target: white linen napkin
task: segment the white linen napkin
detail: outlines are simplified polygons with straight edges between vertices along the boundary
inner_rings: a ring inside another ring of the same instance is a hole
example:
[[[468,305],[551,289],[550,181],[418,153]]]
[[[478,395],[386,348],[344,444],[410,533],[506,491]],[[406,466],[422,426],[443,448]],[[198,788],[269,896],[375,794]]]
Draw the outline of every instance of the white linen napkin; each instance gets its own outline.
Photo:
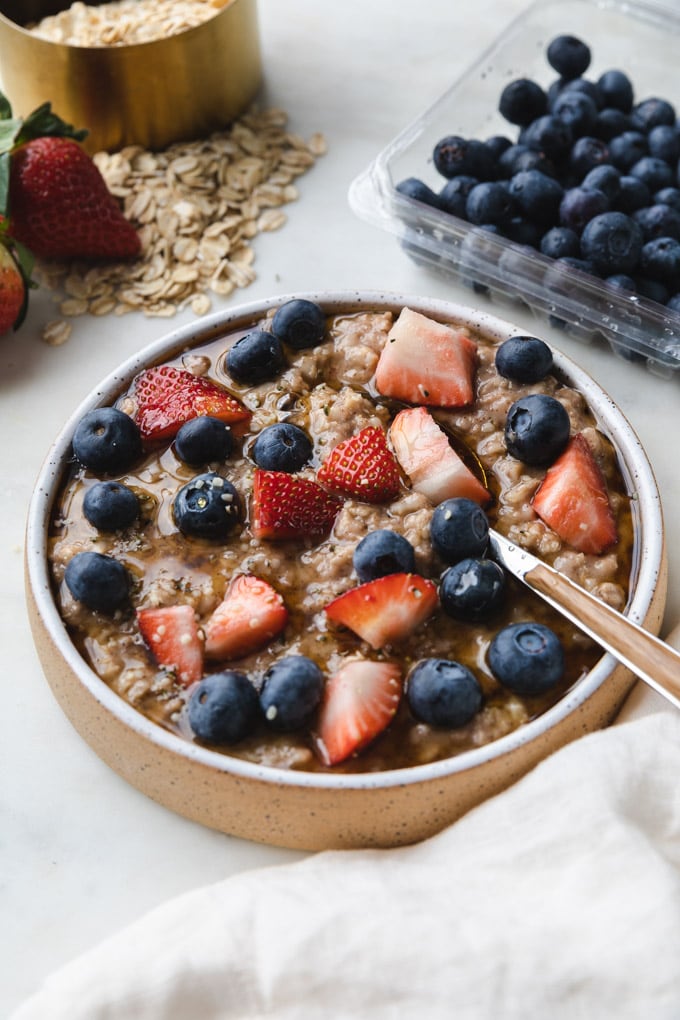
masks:
[[[626,722],[583,738],[554,754],[509,790],[482,805],[437,836],[419,845],[396,850],[323,852],[298,862],[239,874],[168,902],[52,975],[10,1020],[188,1020],[362,1018],[489,1020],[611,1020],[676,1020],[680,1015],[680,714],[652,697],[653,713],[645,715],[650,700],[633,697]]]

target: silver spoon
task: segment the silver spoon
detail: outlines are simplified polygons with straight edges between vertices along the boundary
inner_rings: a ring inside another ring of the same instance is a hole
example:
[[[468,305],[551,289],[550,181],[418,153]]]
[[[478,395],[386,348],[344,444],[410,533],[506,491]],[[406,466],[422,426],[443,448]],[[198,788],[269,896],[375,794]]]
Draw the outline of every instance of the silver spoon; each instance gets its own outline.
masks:
[[[589,593],[564,575],[490,528],[489,541],[495,560],[552,606],[676,707],[680,709],[680,653]]]

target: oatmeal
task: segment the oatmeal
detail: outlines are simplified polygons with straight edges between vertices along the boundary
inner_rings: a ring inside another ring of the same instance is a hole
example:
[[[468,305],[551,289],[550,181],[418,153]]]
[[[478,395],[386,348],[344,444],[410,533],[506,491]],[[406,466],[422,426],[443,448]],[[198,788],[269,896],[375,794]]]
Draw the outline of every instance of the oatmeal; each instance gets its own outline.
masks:
[[[426,763],[486,744],[512,731],[553,705],[602,655],[597,647],[509,576],[489,613],[451,614],[443,579],[456,563],[435,537],[451,498],[469,516],[483,506],[490,524],[620,610],[627,599],[633,540],[630,507],[614,450],[579,394],[550,372],[536,383],[516,383],[495,369],[496,346],[480,334],[419,320],[411,326],[425,330],[424,345],[454,344],[457,362],[442,375],[444,387],[465,376],[474,394],[460,406],[441,406],[436,372],[417,381],[424,405],[400,395],[406,373],[385,362],[397,356],[406,318],[382,311],[350,310],[322,321],[323,336],[314,346],[278,341],[273,315],[236,335],[221,337],[140,375],[116,403],[123,423],[134,422],[141,432],[141,450],[125,468],[107,472],[76,462],[65,480],[52,523],[50,557],[60,610],[76,645],[105,683],[159,725],[227,753],[278,768],[376,771]],[[558,637],[563,666],[551,688],[517,691],[489,666],[489,649],[498,634],[529,620]],[[557,403],[568,424],[569,442],[561,456],[533,467],[508,451],[507,422],[518,403],[536,394],[552,414]],[[573,537],[554,516],[554,472],[576,456],[585,457],[602,486],[597,521]],[[415,708],[415,667],[441,660],[457,667],[456,682],[472,690],[472,707],[462,722],[443,726]],[[122,566],[128,588],[121,605],[94,609],[65,578],[68,566],[84,552],[101,554],[109,565]],[[327,749],[337,736],[339,707],[327,708],[335,686],[355,693],[360,687],[380,692],[378,711],[387,713],[377,729],[337,755]],[[283,659],[302,663],[318,696],[304,722],[285,724],[287,706],[266,694]],[[195,720],[211,706],[213,676],[241,675],[219,694],[253,717],[246,733],[227,729],[225,739],[205,738]],[[189,434],[168,423],[168,410],[180,406],[187,419],[230,420],[228,444],[217,458],[192,457]],[[364,538],[385,534],[412,557],[410,564],[363,581],[356,551]],[[102,477],[135,494],[137,511],[123,527],[95,525],[89,505],[101,492]],[[421,446],[432,434],[433,466],[424,470]],[[470,554],[474,569],[486,562],[483,551]],[[587,550],[604,527],[598,551]],[[280,461],[269,462],[269,438]],[[187,392],[192,391],[193,409],[186,414]]]

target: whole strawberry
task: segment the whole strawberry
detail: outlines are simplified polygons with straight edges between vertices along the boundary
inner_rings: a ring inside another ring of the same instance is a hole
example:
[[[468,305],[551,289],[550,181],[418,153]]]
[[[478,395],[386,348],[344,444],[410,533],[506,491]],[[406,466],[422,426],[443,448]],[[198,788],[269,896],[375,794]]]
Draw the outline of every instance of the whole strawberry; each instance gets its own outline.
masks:
[[[45,103],[25,119],[11,117],[11,108],[4,96],[0,96],[0,173],[0,214],[9,217],[11,235],[29,249],[33,255],[45,259],[123,259],[136,256],[140,250],[140,240],[134,228],[125,218],[117,201],[109,191],[97,166],[78,143],[87,133],[75,130],[51,112],[50,103]]]

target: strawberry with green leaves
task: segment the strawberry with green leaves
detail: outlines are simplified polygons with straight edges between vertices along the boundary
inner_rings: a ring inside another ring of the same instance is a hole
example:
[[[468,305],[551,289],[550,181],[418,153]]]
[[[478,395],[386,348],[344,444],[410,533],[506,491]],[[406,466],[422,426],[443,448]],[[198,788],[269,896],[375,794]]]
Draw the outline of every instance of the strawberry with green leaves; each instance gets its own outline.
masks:
[[[138,255],[141,247],[139,236],[110,192],[97,166],[79,143],[88,133],[73,128],[52,112],[50,103],[44,103],[26,118],[13,117],[10,102],[0,93],[0,215],[9,220],[11,235],[35,256],[44,259],[128,259]]]

